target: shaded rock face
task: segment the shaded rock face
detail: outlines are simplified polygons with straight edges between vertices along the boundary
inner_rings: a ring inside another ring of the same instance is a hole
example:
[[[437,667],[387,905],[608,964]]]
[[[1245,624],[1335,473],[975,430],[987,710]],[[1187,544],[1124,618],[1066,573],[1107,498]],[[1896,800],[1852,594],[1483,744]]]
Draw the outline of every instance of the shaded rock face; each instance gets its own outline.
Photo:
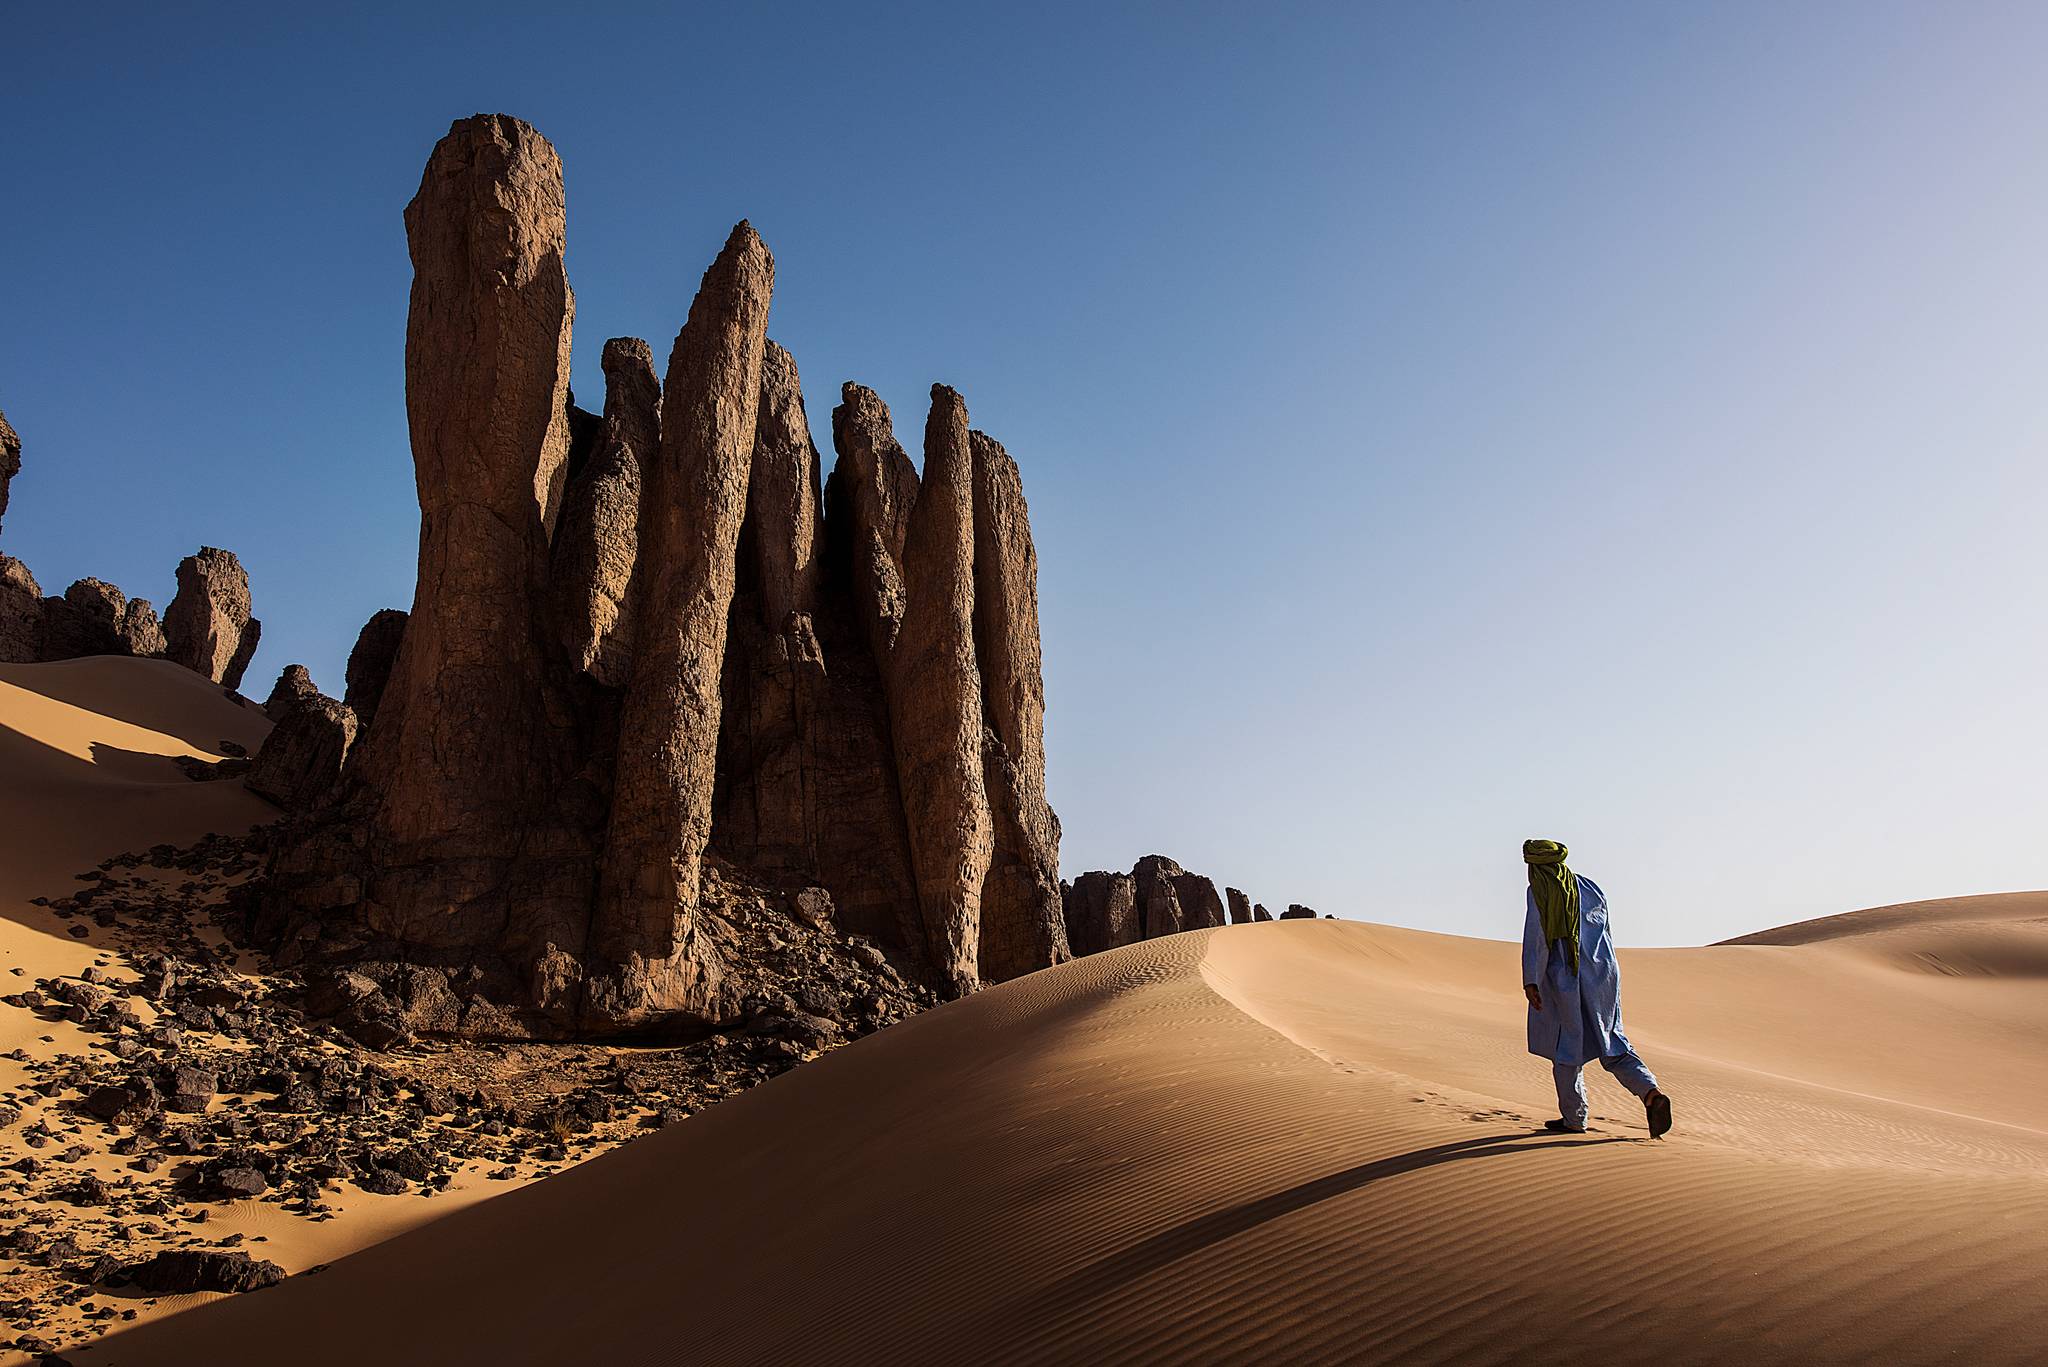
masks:
[[[705,276],[671,354],[664,389],[660,454],[643,473],[642,553],[633,673],[621,715],[619,749],[593,938],[600,960],[617,968],[596,985],[598,1014],[627,1022],[677,1004],[715,1010],[724,969],[714,945],[693,933],[689,912],[697,900],[700,861],[709,842],[727,630],[752,457],[774,261],[750,224],[740,223]]]
[[[1043,730],[1045,705],[1036,589],[1037,562],[1019,470],[998,442],[980,432],[971,432],[974,540],[974,643],[982,680],[981,698],[986,722],[983,775],[992,811],[994,847],[981,898],[980,974],[987,981],[1001,981],[1070,958],[1058,876],[1059,824],[1046,798]]]
[[[11,480],[21,469],[21,441],[6,418],[4,412],[0,412],[0,520],[4,520],[8,505]]]
[[[345,670],[345,702],[356,715],[361,725],[367,727],[376,714],[404,636],[409,614],[399,609],[382,609],[372,615],[361,630],[348,658]]]
[[[185,558],[177,567],[177,591],[165,613],[163,628],[168,657],[213,681],[236,689],[256,646],[261,625],[252,618],[248,575],[233,552],[204,546],[197,554]]]
[[[1279,919],[1314,919],[1319,915],[1313,908],[1300,904],[1290,904],[1287,910],[1281,914]]]
[[[1152,855],[1140,859],[1130,874],[1091,871],[1062,886],[1064,919],[1074,954],[1095,953],[1163,935],[1273,919],[1262,905],[1254,905],[1243,891],[1229,887],[1220,898],[1213,880],[1188,871],[1166,856]]]
[[[1076,955],[1099,953],[1141,940],[1135,898],[1135,879],[1129,874],[1095,871],[1084,873],[1063,889],[1065,918],[1072,952]]]
[[[272,704],[280,707],[281,715],[258,751],[245,781],[248,790],[288,810],[306,808],[331,799],[338,789],[344,762],[357,734],[357,718],[346,705],[311,689],[309,679],[307,689],[281,701],[273,691]]]
[[[749,1019],[784,968],[733,927],[734,887],[782,887],[838,932],[872,936],[892,963],[952,994],[1068,955],[1056,874],[1059,825],[1046,802],[1034,553],[1015,466],[992,440],[971,436],[960,396],[936,387],[921,481],[872,392],[847,385],[833,425],[839,465],[823,489],[794,357],[766,339],[774,260],[749,224],[738,225],[703,279],[657,384],[649,348],[631,338],[607,344],[605,416],[595,423],[568,401],[569,309],[559,162],[539,134],[504,115],[461,120],[436,149],[406,219],[415,267],[407,389],[423,524],[416,603],[393,623],[381,696],[351,656],[349,703],[295,696],[249,782],[289,809],[248,928],[286,961],[419,985],[416,1030],[510,1036],[699,1029]]]
[[[418,593],[369,729],[350,764],[360,770],[370,812],[363,833],[367,867],[361,902],[370,935],[448,951],[499,937],[516,953],[556,936],[573,942],[588,893],[587,851],[597,813],[579,822],[561,806],[578,758],[578,722],[537,608],[569,448],[568,357],[573,302],[563,263],[566,233],[559,158],[545,139],[516,119],[479,115],[456,123],[435,148],[404,218],[414,273],[406,335],[406,397],[422,520]]]
[[[1133,870],[1140,939],[1148,939],[1180,932],[1190,928],[1180,900],[1180,882],[1187,874],[1176,862],[1162,855],[1148,855],[1138,861]]]
[[[264,705],[265,714],[273,724],[281,723],[299,700],[320,695],[305,665],[293,664],[285,667],[275,684]]]
[[[558,629],[573,668],[607,687],[622,688],[629,682],[632,663],[633,616],[629,600],[638,553],[638,522],[643,466],[659,454],[659,388],[648,343],[634,337],[608,340],[602,353],[607,386],[602,432],[593,458],[570,482],[552,550],[551,576]]]
[[[974,583],[972,469],[965,404],[955,391],[936,384],[925,436],[925,471],[905,537],[902,564],[908,600],[886,674],[891,724],[928,954],[943,984],[956,992],[970,991],[978,981],[980,895],[993,853],[992,821],[982,767],[983,733],[980,680],[973,639]]]
[[[44,631],[44,610],[41,588],[25,563],[8,556],[0,555],[0,663],[31,663],[41,659]]]
[[[70,585],[62,596],[42,600],[42,632],[39,659],[50,661],[96,655],[158,656],[165,653],[165,634],[148,599],[128,599],[119,588],[95,578],[84,578]]]
[[[921,484],[916,470],[894,436],[889,411],[874,392],[851,382],[842,387],[842,402],[833,412],[833,437],[838,460],[825,492],[832,558],[849,568],[855,612],[877,662],[886,662],[893,653],[907,602],[901,567],[911,511]]]
[[[1263,904],[1254,904],[1252,911],[1254,922],[1269,922],[1274,919],[1272,915]]]

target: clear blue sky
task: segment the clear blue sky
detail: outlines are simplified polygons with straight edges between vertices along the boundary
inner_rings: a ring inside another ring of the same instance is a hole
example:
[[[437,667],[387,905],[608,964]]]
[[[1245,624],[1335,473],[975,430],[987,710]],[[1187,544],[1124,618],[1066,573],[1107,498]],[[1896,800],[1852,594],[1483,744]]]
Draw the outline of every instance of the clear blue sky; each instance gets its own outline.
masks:
[[[640,334],[664,356],[700,274],[735,219],[752,218],[779,261],[770,332],[795,352],[820,431],[844,379],[876,386],[914,447],[931,381],[950,382],[1022,463],[1041,555],[1052,783],[1068,874],[1160,850],[1266,901],[1469,934],[1515,934],[1524,835],[1561,837],[1610,892],[1624,943],[1691,943],[1877,902],[2048,885],[2043,522],[2048,428],[2048,9],[2026,4],[1573,4],[1101,6],[527,6],[12,6],[0,21],[8,88],[0,148],[0,401],[27,446],[4,541],[52,590],[94,573],[163,605],[177,558],[206,542],[243,555],[266,628],[251,691],[296,660],[336,691],[347,646],[371,610],[410,603],[417,524],[403,414],[402,339],[409,272],[400,216],[431,146],[457,116],[503,110],[535,122],[565,160],[579,395],[596,407],[602,339]]]

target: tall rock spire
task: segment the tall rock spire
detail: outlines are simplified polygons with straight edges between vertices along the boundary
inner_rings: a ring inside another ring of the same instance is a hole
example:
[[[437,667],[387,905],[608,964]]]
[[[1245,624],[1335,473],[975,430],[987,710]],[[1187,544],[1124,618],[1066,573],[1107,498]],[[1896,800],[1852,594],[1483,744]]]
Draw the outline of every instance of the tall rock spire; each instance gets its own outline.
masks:
[[[517,894],[509,868],[522,851],[549,844],[533,839],[570,764],[570,724],[538,617],[547,561],[548,524],[567,448],[568,354],[573,303],[564,267],[565,222],[561,164],[553,147],[530,126],[502,114],[458,120],[435,148],[404,217],[414,274],[406,336],[406,397],[422,522],[416,599],[371,728],[350,765],[377,794],[371,844],[378,866],[367,895],[371,920],[387,933],[430,944],[460,942],[514,925],[505,899]],[[531,917],[540,898],[529,888],[519,915]]]
[[[973,624],[974,574],[973,476],[966,405],[957,391],[935,384],[925,437],[925,469],[905,535],[902,563],[907,606],[886,672],[891,724],[928,954],[942,985],[958,994],[978,985],[980,902],[992,854],[992,824],[982,765],[983,723]]]
[[[985,749],[984,776],[994,823],[994,853],[981,898],[979,965],[984,980],[1002,981],[1070,958],[1058,877],[1059,825],[1046,799],[1042,662],[1037,605],[1037,560],[1018,468],[1000,444],[979,431],[970,433],[973,479],[974,569],[974,634],[984,714],[994,736]]]
[[[630,1020],[645,1007],[707,1002],[715,998],[721,971],[715,948],[691,934],[702,856],[708,842],[721,711],[721,677],[756,430],[765,330],[774,275],[773,258],[751,226],[742,220],[706,274],[672,351],[663,396],[660,455],[643,473],[634,668],[621,716],[612,806],[592,939],[602,960],[619,971],[591,984],[590,1009],[612,1020]]]
[[[611,687],[623,688],[630,678],[634,622],[630,602],[638,555],[638,523],[643,467],[658,456],[660,389],[647,342],[637,338],[613,338],[606,342],[602,358],[606,384],[603,433],[595,455],[567,488],[552,548],[551,585],[564,646],[572,667]]]

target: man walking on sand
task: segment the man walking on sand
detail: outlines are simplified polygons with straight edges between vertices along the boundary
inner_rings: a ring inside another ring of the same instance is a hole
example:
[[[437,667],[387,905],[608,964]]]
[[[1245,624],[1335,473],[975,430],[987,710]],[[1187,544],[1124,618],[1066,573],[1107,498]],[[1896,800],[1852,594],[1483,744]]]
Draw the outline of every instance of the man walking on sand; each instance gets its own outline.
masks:
[[[1557,1132],[1584,1133],[1589,1110],[1582,1080],[1582,1067],[1595,1059],[1645,1105],[1650,1135],[1660,1139],[1672,1126],[1671,1102],[1623,1034],[1619,1001],[1619,975],[1609,930],[1606,899],[1599,886],[1566,867],[1567,847],[1555,841],[1536,839],[1523,843],[1529,883],[1522,958],[1525,995],[1529,1003],[1528,1050],[1551,1060],[1561,1116],[1544,1127]]]

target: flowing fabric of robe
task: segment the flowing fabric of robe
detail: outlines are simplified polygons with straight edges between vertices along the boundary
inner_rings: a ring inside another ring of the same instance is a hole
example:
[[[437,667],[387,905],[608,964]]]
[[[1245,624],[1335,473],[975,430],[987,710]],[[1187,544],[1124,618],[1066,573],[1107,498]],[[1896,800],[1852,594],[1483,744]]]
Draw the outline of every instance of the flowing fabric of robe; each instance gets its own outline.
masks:
[[[1618,969],[1609,928],[1607,902],[1601,889],[1591,879],[1576,875],[1580,897],[1580,951],[1578,973],[1573,973],[1563,944],[1545,940],[1533,891],[1526,894],[1526,915],[1523,945],[1523,982],[1538,985],[1543,1007],[1528,1011],[1528,1051],[1558,1064],[1577,1066],[1602,1058],[1634,1052],[1622,1029]]]

